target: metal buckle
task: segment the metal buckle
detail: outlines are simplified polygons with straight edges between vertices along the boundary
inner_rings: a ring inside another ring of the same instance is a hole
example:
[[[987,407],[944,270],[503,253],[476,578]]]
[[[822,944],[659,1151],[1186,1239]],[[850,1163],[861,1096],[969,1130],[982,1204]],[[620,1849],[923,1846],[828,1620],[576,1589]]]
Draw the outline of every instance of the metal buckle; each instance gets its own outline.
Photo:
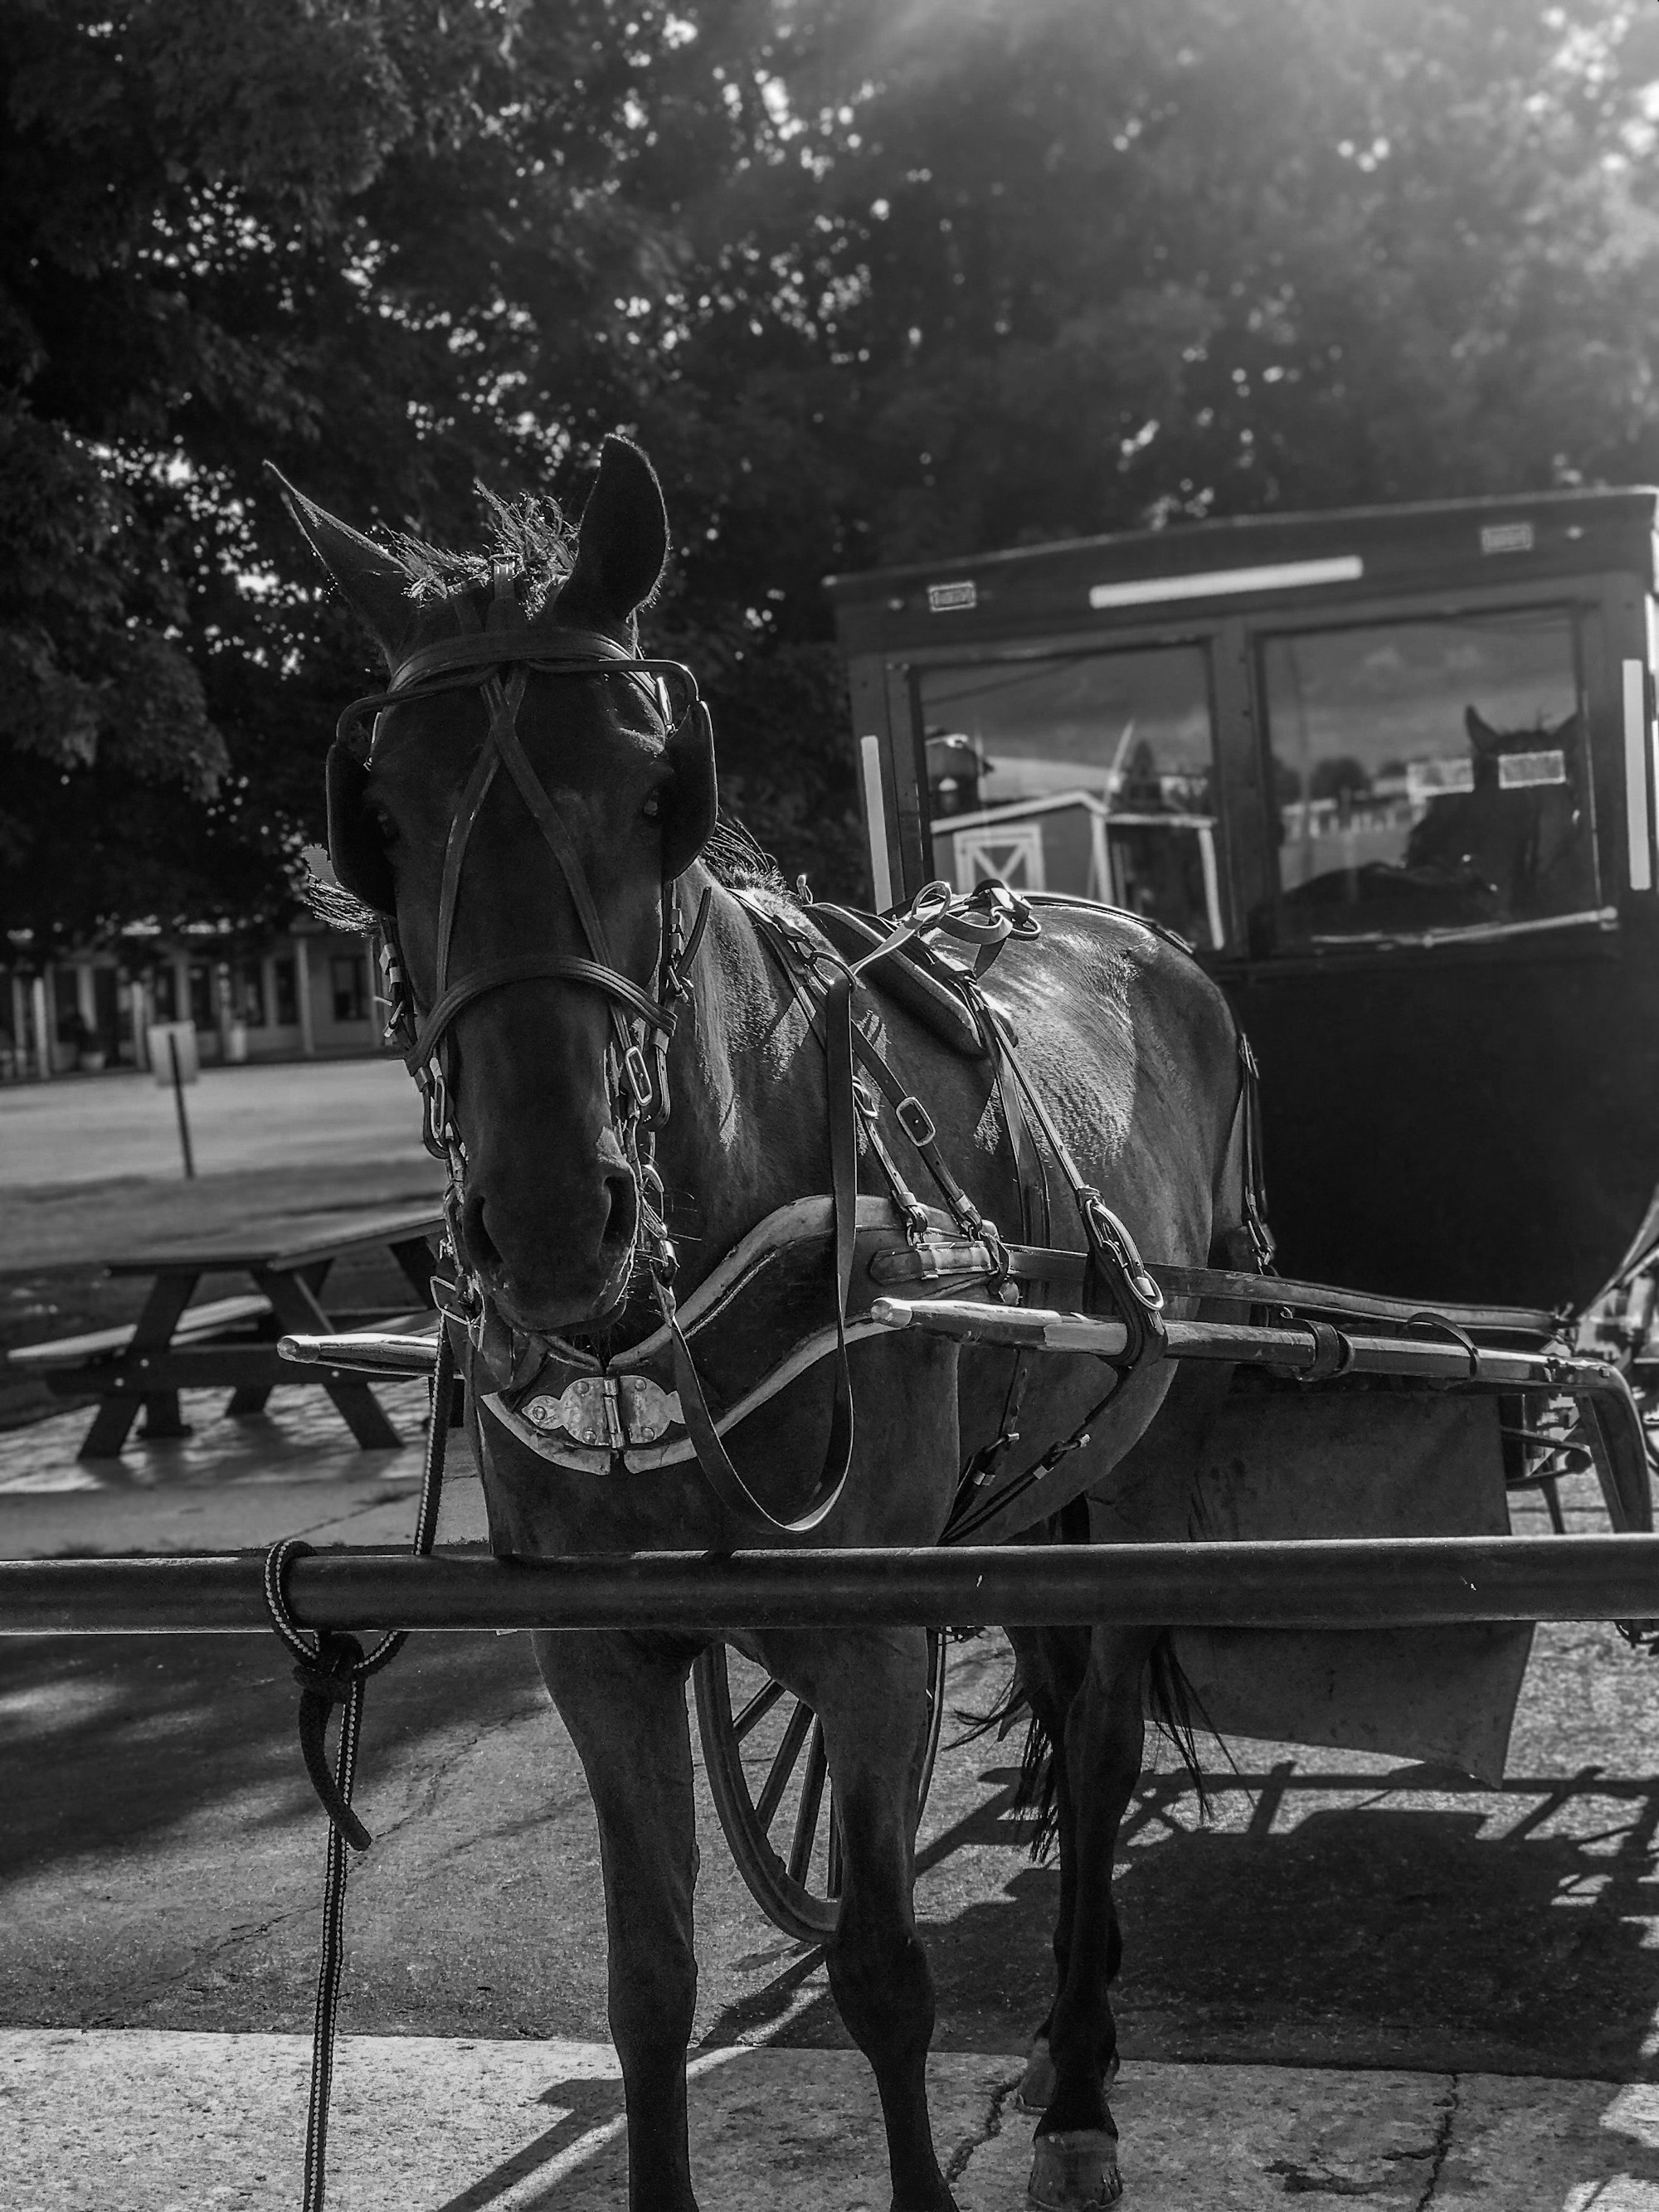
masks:
[[[1165,1303],[1163,1291],[1151,1277],[1128,1231],[1107,1206],[1098,1192],[1089,1192],[1083,1199],[1082,1209],[1091,1238],[1115,1261],[1133,1296],[1149,1315],[1161,1314]]]
[[[918,1098],[912,1095],[898,1102],[894,1109],[898,1123],[919,1150],[934,1143],[936,1134],[935,1125],[927,1111]]]
[[[640,1046],[636,1042],[629,1045],[623,1057],[622,1066],[624,1081],[637,1109],[643,1113],[650,1109],[654,1094],[648,1066]]]
[[[863,1077],[855,1073],[852,1079],[853,1094],[856,1107],[866,1121],[873,1125],[878,1119],[879,1109],[878,1102],[872,1090]]]
[[[414,1073],[422,1099],[423,1109],[422,1142],[431,1156],[453,1164],[449,1101],[446,1080],[436,1054]]]

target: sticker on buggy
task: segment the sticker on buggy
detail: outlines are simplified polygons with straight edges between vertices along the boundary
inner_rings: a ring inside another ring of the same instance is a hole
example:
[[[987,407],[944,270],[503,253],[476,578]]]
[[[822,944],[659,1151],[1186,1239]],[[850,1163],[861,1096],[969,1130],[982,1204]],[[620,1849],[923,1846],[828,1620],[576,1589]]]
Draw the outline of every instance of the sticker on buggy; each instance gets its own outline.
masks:
[[[1565,784],[1568,779],[1565,753],[1559,750],[1542,750],[1500,755],[1498,763],[1499,787],[1504,789]]]

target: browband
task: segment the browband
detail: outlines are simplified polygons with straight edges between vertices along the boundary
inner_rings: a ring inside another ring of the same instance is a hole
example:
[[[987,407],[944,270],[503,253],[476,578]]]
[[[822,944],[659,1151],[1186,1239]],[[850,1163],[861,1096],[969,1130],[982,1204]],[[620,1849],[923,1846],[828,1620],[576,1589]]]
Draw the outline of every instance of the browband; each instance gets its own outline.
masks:
[[[572,675],[669,674],[685,678],[684,664],[633,653],[602,632],[539,633],[520,630],[492,632],[438,641],[408,654],[392,672],[385,692],[362,696],[347,705],[337,721],[336,739],[347,741],[361,721],[395,706],[456,689],[476,688],[494,672],[511,665]]]

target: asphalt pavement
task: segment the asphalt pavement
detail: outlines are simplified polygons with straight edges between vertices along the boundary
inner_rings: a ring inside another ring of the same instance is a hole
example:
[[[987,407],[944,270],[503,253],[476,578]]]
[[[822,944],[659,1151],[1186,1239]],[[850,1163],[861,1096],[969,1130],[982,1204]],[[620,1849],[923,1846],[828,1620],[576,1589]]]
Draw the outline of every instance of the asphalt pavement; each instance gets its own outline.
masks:
[[[413,1088],[399,1057],[390,1052],[368,1057],[263,1063],[205,1068],[185,1092],[195,1168],[203,1176],[252,1167],[265,1169],[338,1160],[345,1146],[362,1162],[422,1157]],[[0,1085],[0,1188],[9,1191],[140,1176],[174,1179],[183,1172],[173,1097],[151,1074],[126,1069],[95,1073]]]
[[[1307,2191],[1405,2203],[1659,2209],[1659,1894],[1652,1874],[1659,1778],[1656,1668],[1600,1626],[1540,1632],[1502,1790],[1377,1757],[1236,1741],[1208,1747],[1209,1816],[1167,1755],[1142,1783],[1118,1855],[1126,1951],[1119,2002],[1126,2069],[1118,2099],[1133,2205],[1256,2205]],[[295,1686],[274,1640],[185,1638],[9,1640],[0,1645],[1,2160],[27,2206],[287,2205],[302,2109],[300,2044],[310,2016],[324,1834],[294,1737]],[[352,1875],[341,2094],[364,2081],[347,2205],[466,2208],[619,2203],[614,2064],[605,2051],[603,1919],[595,1830],[577,1763],[520,1637],[428,1635],[370,1687],[358,1802],[376,1842]],[[1056,1869],[1032,1863],[1011,1814],[1018,1746],[970,1730],[1006,1680],[1006,1650],[994,1636],[954,1647],[945,1742],[920,1841],[918,1908],[939,1991],[938,2090],[965,2208],[1019,2203],[1027,2128],[1007,2100],[1028,2035],[1047,2004]],[[203,1401],[191,1439],[135,1448],[118,1471],[87,1473],[71,1456],[82,1414],[0,1439],[0,1556],[260,1545],[289,1530],[323,1542],[401,1542],[410,1528],[419,1445],[393,1455],[358,1453],[315,1394],[279,1394],[255,1423],[230,1423]],[[706,1792],[701,1797],[699,2123],[715,2174],[704,2204],[883,2203],[870,2092],[828,1995],[821,1960],[763,1919],[725,1854]],[[464,1459],[451,1484],[441,1542],[483,1538],[480,1489]],[[419,2185],[401,2191],[390,2151],[424,2114]]]

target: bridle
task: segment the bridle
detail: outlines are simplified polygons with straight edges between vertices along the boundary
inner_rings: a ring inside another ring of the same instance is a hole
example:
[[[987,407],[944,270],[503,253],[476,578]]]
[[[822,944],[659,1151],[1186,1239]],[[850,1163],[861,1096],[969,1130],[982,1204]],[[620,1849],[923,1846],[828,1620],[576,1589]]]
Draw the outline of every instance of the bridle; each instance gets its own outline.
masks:
[[[672,1276],[674,1263],[652,1156],[654,1133],[670,1116],[667,1052],[710,907],[706,891],[689,938],[683,934],[676,878],[664,874],[659,946],[652,991],[618,969],[582,862],[563,818],[530,763],[517,730],[517,718],[532,673],[572,678],[629,676],[647,691],[670,743],[696,720],[709,742],[708,713],[690,670],[677,661],[635,655],[600,631],[539,632],[529,628],[517,601],[513,563],[493,563],[494,592],[486,630],[422,646],[397,664],[385,691],[356,698],[339,717],[331,769],[331,796],[342,757],[363,774],[359,734],[368,722],[370,758],[379,717],[392,708],[455,690],[477,690],[488,711],[488,727],[448,830],[441,884],[432,999],[423,1009],[416,1004],[394,913],[379,914],[389,1028],[423,1097],[423,1142],[450,1171],[444,1210],[459,1279],[451,1311],[478,1346],[487,1311],[481,1284],[466,1261],[460,1231],[467,1155],[453,1111],[453,1025],[462,1012],[489,993],[525,981],[557,981],[598,991],[606,999],[611,1034],[605,1057],[614,1127],[635,1180],[641,1231],[654,1272]],[[450,972],[456,916],[468,846],[488,796],[504,769],[557,865],[573,904],[587,953],[530,951],[487,961],[456,977]],[[477,624],[470,603],[457,609]]]

